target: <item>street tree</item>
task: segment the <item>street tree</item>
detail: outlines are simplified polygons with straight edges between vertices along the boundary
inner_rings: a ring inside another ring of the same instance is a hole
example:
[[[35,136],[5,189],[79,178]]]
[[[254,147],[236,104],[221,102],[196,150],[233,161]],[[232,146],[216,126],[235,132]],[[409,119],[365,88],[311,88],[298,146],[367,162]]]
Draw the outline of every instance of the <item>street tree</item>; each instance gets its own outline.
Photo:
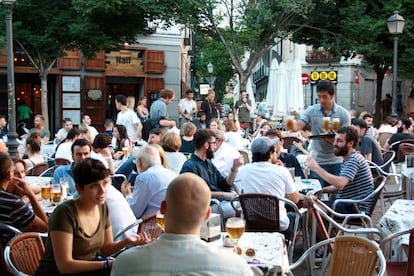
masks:
[[[193,12],[197,15],[192,23],[198,31],[214,40],[220,41],[223,45],[231,63],[235,71],[240,75],[240,88],[245,90],[247,81],[260,59],[267,53],[280,41],[289,37],[294,33],[300,30],[307,21],[308,15],[315,7],[314,1],[310,0],[291,0],[269,1],[237,0],[207,0],[198,2],[193,8]]]
[[[41,83],[41,101],[42,113],[45,118],[46,127],[48,127],[48,90],[47,79],[50,69],[56,65],[57,59],[63,56],[65,50],[72,50],[79,49],[87,57],[92,57],[97,51],[120,47],[126,43],[133,43],[137,34],[142,33],[146,30],[147,23],[156,18],[164,18],[166,23],[171,23],[177,11],[176,7],[181,1],[173,1],[141,0],[103,0],[99,1],[91,0],[18,0],[13,8],[13,22],[15,45],[23,51],[40,77]]]
[[[389,16],[392,15],[394,10],[399,10],[400,14],[403,14],[407,23],[404,30],[404,34],[400,36],[399,55],[399,65],[398,69],[400,77],[413,77],[414,75],[411,68],[406,65],[413,63],[414,54],[411,46],[413,42],[412,25],[413,4],[407,4],[401,5],[400,1],[365,1],[345,0],[334,3],[320,3],[318,10],[314,10],[309,16],[310,20],[310,26],[299,31],[292,36],[292,40],[299,43],[304,43],[318,47],[323,47],[339,56],[350,58],[360,55],[364,58],[362,66],[375,71],[377,80],[376,90],[375,119],[376,125],[380,123],[381,112],[382,86],[385,74],[392,65],[393,57],[393,37],[389,34],[386,23]]]

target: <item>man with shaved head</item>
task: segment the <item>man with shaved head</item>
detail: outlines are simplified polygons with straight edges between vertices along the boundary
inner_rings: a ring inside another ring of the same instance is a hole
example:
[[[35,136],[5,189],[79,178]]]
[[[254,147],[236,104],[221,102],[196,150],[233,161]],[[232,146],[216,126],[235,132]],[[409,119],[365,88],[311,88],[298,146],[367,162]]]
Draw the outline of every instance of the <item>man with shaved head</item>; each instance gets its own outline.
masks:
[[[209,245],[200,239],[200,231],[202,223],[209,217],[211,192],[205,181],[197,175],[190,173],[183,173],[174,179],[168,187],[165,201],[161,205],[161,211],[165,217],[165,233],[161,235],[159,239],[148,245],[129,249],[117,257],[112,269],[111,275],[190,275],[254,275],[247,264],[240,256]]]

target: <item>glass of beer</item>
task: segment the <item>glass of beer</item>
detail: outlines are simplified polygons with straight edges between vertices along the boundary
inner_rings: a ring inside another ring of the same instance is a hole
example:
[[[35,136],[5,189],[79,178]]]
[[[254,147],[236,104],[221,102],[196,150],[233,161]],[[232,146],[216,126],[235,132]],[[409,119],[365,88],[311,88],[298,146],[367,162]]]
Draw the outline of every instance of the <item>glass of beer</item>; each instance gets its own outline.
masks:
[[[332,130],[336,133],[339,128],[340,128],[340,118],[332,118]]]
[[[44,182],[46,183],[42,183],[41,190],[41,195],[43,200],[48,201],[50,200],[51,196],[51,186],[49,182]]]
[[[294,126],[294,118],[293,116],[289,116],[289,118],[288,116],[285,122],[286,130],[290,131],[293,130]]]
[[[330,130],[330,124],[331,118],[329,117],[323,117],[322,126],[322,131],[323,129],[324,133],[328,133]]]
[[[233,242],[234,246],[237,246],[238,241],[242,235],[245,231],[245,224],[244,220],[239,217],[232,217],[228,219],[227,218],[226,227],[226,231],[228,235],[229,235]]]
[[[60,202],[61,198],[61,187],[60,183],[56,183],[51,185],[51,202],[54,204],[56,204]]]
[[[164,216],[159,210],[156,215],[156,223],[158,227],[164,231],[165,229],[165,225]]]
[[[66,200],[68,195],[69,195],[69,178],[65,177],[60,177],[59,180],[61,187],[62,196],[63,200]]]
[[[128,147],[123,147],[122,150],[123,156],[124,158],[128,158],[129,152],[129,151]]]

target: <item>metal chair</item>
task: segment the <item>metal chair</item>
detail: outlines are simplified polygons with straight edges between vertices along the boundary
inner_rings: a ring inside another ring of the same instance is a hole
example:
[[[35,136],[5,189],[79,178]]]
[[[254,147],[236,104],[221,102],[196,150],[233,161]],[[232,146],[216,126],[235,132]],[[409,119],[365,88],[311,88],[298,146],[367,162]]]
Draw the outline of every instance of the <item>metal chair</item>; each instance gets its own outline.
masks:
[[[121,230],[117,233],[115,235],[113,240],[116,241],[120,238],[128,231],[136,227],[144,220],[141,219],[139,219],[137,220],[131,224],[127,226]],[[138,234],[138,231],[137,232]]]
[[[27,169],[26,171],[26,175],[29,176],[39,176],[42,172],[46,170],[47,166],[47,163],[45,162],[36,164],[32,167]]]
[[[405,140],[398,141],[390,145],[390,148],[396,152],[397,154],[395,160],[393,160],[397,163],[406,161],[405,160],[405,155],[414,153],[414,139],[403,139]]]
[[[388,276],[410,276],[414,275],[414,228],[404,230],[390,235],[384,238],[380,243],[380,247],[388,258],[392,255],[390,253],[391,249],[391,245],[387,248],[388,243],[404,235],[409,234],[409,244],[408,248],[407,261],[386,261],[387,266],[386,270]]]
[[[384,171],[381,167],[372,162],[368,160],[367,161],[371,169],[372,170],[376,171],[376,174],[381,175],[386,177],[386,184],[390,178],[393,177],[396,182],[398,186],[398,188],[393,190],[387,190],[387,185],[385,185],[380,197],[380,201],[382,214],[384,214],[385,210],[385,200],[388,199],[388,200],[402,198],[407,194],[407,190],[402,180],[402,175],[400,174],[392,173]]]
[[[114,175],[110,175],[110,177],[112,181],[112,185],[117,189],[120,191],[121,191],[121,186],[123,182],[127,183],[127,179],[125,175],[123,174],[112,174]]]
[[[280,201],[284,202],[287,211],[290,211],[295,214],[293,229],[293,237],[286,237],[288,244],[288,251],[289,261],[292,261],[295,242],[298,229],[300,214],[298,207],[290,200],[283,198],[279,198],[273,195],[265,194],[257,194],[252,193],[248,194],[241,194],[230,202],[236,212],[239,208],[236,205],[237,200],[240,204],[244,218],[246,223],[245,228],[245,232],[281,232],[280,225],[280,218],[279,207]]]
[[[377,244],[365,238],[356,236],[340,236],[324,240],[310,247],[294,264],[290,265],[290,270],[297,268],[300,264],[315,252],[315,250],[324,246],[327,248],[330,244],[333,249],[328,259],[329,263],[327,275],[345,275],[360,276],[375,275],[378,263],[379,261],[379,270],[377,275],[385,275],[386,267],[385,257]],[[326,268],[324,266],[321,271],[320,275],[325,275]]]
[[[30,275],[34,275],[37,268],[38,268],[40,261],[44,254],[45,250],[42,238],[48,234],[39,233],[35,232],[26,232],[21,234],[10,240],[4,251],[4,255],[7,266],[15,275],[22,275],[22,273]]]
[[[365,197],[361,199],[336,199],[333,203],[333,210],[336,210],[336,206],[341,203],[353,204],[357,213],[363,213],[370,217],[373,213],[378,200],[380,199],[381,195],[383,189],[385,184],[386,178],[385,176],[377,176],[374,180],[374,190],[370,194]],[[358,225],[368,227],[363,220],[350,220],[346,222],[350,225]],[[372,202],[368,210],[364,211],[360,209],[359,205],[370,201]]]

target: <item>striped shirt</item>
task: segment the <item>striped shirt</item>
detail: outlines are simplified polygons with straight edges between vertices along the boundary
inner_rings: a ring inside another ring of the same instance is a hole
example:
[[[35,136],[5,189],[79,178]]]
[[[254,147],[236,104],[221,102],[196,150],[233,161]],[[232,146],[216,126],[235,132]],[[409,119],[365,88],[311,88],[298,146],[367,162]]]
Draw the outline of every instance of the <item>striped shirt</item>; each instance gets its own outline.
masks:
[[[361,154],[357,152],[353,152],[349,157],[344,163],[340,173],[340,175],[349,179],[350,181],[344,188],[338,191],[338,198],[349,199],[361,199],[367,196],[374,190],[373,185],[373,178],[367,162]],[[366,211],[373,203],[373,198],[368,201],[364,203],[359,205],[360,211]]]
[[[7,192],[0,188],[0,222],[13,226],[20,229],[27,226],[34,219],[35,215],[31,209],[17,196],[13,194]],[[13,235],[10,235],[10,233],[2,232],[0,235],[0,242],[4,247],[7,243]]]

